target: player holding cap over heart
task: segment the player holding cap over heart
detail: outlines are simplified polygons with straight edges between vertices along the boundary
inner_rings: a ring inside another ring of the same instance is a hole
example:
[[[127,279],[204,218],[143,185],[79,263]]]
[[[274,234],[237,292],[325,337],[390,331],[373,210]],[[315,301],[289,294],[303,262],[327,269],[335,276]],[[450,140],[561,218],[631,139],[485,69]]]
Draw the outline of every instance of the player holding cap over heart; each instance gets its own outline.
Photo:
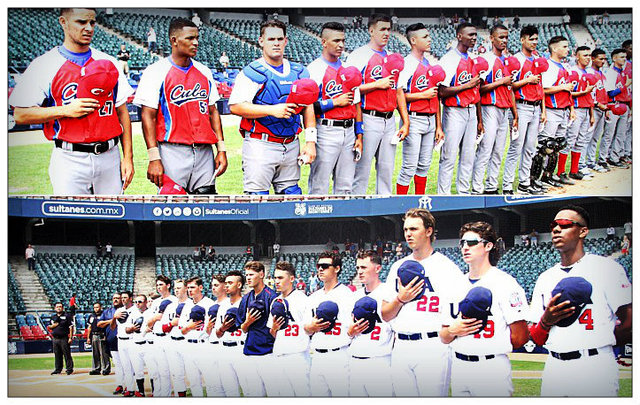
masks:
[[[438,339],[439,332],[442,327],[443,312],[448,309],[445,305],[448,299],[447,294],[455,290],[455,286],[465,282],[463,275],[456,265],[441,253],[434,251],[432,243],[435,238],[435,219],[428,210],[415,208],[407,211],[404,217],[404,235],[408,245],[413,250],[412,254],[394,263],[389,272],[385,286],[387,291],[382,303],[382,319],[390,324],[396,338],[393,348],[391,362],[393,386],[396,395],[409,396],[447,396],[449,375],[449,348]]]
[[[134,174],[131,126],[126,100],[134,92],[116,59],[90,46],[94,33],[96,21],[96,10],[91,8],[62,8],[58,20],[64,33],[64,42],[32,61],[9,97],[9,104],[13,107],[16,124],[43,124],[45,137],[54,142],[49,168],[49,173],[54,195],[120,194],[129,186]],[[122,141],[123,161],[117,146]]]
[[[464,281],[454,287],[456,293],[449,296],[454,299],[448,304],[440,335],[442,342],[449,345],[454,353],[451,370],[451,388],[452,396],[509,396],[513,394],[513,386],[511,378],[511,364],[507,354],[525,344],[529,338],[526,319],[528,315],[527,297],[523,289],[512,276],[495,267],[499,258],[497,246],[497,235],[490,224],[480,221],[464,224],[460,230],[460,247],[463,259],[469,266],[469,272]],[[477,373],[480,366],[482,373]]]

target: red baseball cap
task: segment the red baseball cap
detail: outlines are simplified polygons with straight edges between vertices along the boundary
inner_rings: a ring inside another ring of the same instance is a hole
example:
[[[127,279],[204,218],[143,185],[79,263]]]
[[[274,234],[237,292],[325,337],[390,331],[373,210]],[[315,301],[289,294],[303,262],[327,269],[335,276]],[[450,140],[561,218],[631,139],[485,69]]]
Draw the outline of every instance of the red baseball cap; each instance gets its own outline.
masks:
[[[537,75],[541,74],[547,71],[549,67],[549,63],[548,63],[547,59],[540,57],[541,58],[536,58],[533,62],[533,67],[532,72]]]
[[[504,64],[509,75],[510,75],[514,72],[519,70],[521,66],[519,61],[515,56],[511,56],[507,58],[506,58],[504,62]]]
[[[92,60],[81,69],[81,76],[78,82],[76,98],[89,98],[96,99],[102,105],[112,97],[112,92],[117,84],[119,75],[118,71],[113,62],[103,59],[98,60]]]
[[[173,181],[170,177],[163,173],[163,184],[159,191],[159,195],[186,195],[187,193],[185,189],[181,186]]]
[[[568,83],[574,83],[574,85],[578,83],[580,79],[578,72],[574,71],[570,71],[567,79]]]
[[[438,85],[440,83],[445,79],[446,75],[446,74],[443,68],[439,65],[432,65],[428,72],[429,78],[429,85],[432,86]]]
[[[299,79],[293,82],[288,96],[286,102],[289,103],[294,103],[300,105],[308,105],[312,104],[318,100],[319,92],[318,84],[314,80],[307,78],[303,79]]]
[[[349,92],[353,91],[356,87],[359,87],[362,83],[362,75],[360,71],[354,66],[350,66],[345,68],[341,66],[338,70],[338,74],[341,80],[343,87],[343,93]]]
[[[385,77],[390,75],[394,75],[397,78],[404,67],[404,58],[398,53],[394,53],[386,56],[384,63],[383,70],[383,76]]]
[[[614,103],[616,104],[609,104],[608,107],[611,112],[615,115],[619,115],[618,116],[622,115],[626,113],[628,109],[626,104],[618,103]]]
[[[474,76],[479,75],[487,71],[489,68],[488,62],[482,57],[480,56],[472,60],[473,62],[472,73]]]
[[[586,80],[587,81],[589,85],[593,85],[597,84],[598,80],[597,76],[591,73],[587,73],[585,76]]]

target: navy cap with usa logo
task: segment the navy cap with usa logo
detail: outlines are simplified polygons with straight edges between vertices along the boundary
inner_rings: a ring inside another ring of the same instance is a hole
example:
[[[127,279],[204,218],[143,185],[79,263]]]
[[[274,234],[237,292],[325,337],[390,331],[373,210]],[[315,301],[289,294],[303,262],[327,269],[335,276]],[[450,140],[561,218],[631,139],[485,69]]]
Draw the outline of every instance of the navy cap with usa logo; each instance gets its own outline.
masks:
[[[477,332],[481,331],[486,327],[488,320],[488,316],[492,314],[490,310],[492,303],[492,292],[484,287],[478,286],[469,290],[466,296],[459,304],[459,309],[463,318],[481,320],[483,321],[481,328]]]
[[[368,327],[361,334],[367,334],[373,331],[376,325],[376,322],[382,322],[377,312],[377,301],[371,297],[365,296],[356,301],[352,313],[354,318],[356,322],[361,319],[365,319],[368,323]]]
[[[574,306],[576,309],[572,315],[559,321],[554,324],[560,327],[567,327],[574,323],[580,315],[583,309],[587,304],[591,304],[592,285],[585,279],[581,277],[567,277],[559,281],[552,293],[552,297],[558,294],[562,294],[556,302],[557,305],[565,301],[570,301],[570,306]]]
[[[425,270],[423,266],[418,261],[412,260],[406,260],[400,265],[398,269],[397,274],[402,286],[406,286],[417,276],[419,277],[418,282],[422,279],[426,281],[425,278]],[[412,301],[419,300],[424,295],[426,288],[426,282],[420,294],[417,295]],[[396,291],[399,291],[399,286],[396,279]]]
[[[330,322],[330,326],[320,331],[326,333],[333,329],[335,325],[339,311],[339,307],[335,302],[331,301],[324,301],[318,305],[314,312],[315,317],[323,322]]]

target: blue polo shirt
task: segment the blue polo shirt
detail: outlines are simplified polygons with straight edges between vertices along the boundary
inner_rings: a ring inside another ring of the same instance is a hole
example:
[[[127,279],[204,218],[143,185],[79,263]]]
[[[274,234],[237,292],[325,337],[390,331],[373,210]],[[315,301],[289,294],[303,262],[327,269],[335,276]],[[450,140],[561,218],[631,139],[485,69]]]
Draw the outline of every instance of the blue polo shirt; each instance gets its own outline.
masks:
[[[117,328],[113,330],[108,325],[105,329],[105,334],[107,345],[110,351],[118,351]],[[111,307],[104,310],[99,320],[100,321],[111,321],[116,311],[116,307]]]
[[[247,307],[257,300],[264,300],[267,311],[265,314],[250,326],[246,336],[246,339],[243,351],[244,355],[264,355],[272,353],[275,339],[270,333],[267,324],[268,317],[272,302],[277,296],[276,292],[267,286],[256,296],[253,290],[243,296],[239,305],[238,314],[239,316],[237,322],[239,327],[246,319]]]

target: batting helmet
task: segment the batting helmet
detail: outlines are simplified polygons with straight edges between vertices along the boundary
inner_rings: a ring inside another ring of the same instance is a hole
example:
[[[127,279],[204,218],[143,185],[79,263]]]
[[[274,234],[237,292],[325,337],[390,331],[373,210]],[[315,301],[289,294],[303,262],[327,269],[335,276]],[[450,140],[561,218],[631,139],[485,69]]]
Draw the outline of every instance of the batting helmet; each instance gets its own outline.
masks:
[[[227,310],[227,311],[224,318],[225,322],[225,323],[231,320],[235,321],[234,322],[232,326],[227,330],[229,333],[233,333],[239,329],[239,327],[237,323],[238,319],[238,308],[236,307],[232,307]]]
[[[486,327],[489,315],[492,315],[490,310],[492,303],[492,294],[490,290],[484,287],[479,286],[470,289],[466,296],[459,304],[459,309],[463,318],[472,318],[478,320],[483,320],[482,325],[478,332],[482,331]]]
[[[86,66],[81,68],[81,76],[77,84],[76,98],[91,98],[96,99],[102,107],[106,101],[113,98],[113,90],[117,84],[119,75],[118,71],[113,62],[103,59],[90,61]]]
[[[418,281],[425,279],[425,270],[423,266],[418,261],[412,260],[405,260],[399,267],[397,273],[403,287],[409,284],[416,276],[420,277]],[[426,289],[426,284],[422,289],[421,293],[416,296],[412,301],[420,300]],[[396,291],[399,291],[398,281],[396,279]]]
[[[382,322],[378,314],[377,309],[377,301],[371,297],[365,296],[356,301],[352,313],[356,321],[361,319],[365,319],[368,323],[368,327],[361,334],[367,334],[372,332],[376,325],[376,322]]]
[[[288,326],[289,320],[295,321],[289,310],[289,305],[287,300],[283,298],[278,298],[273,302],[270,313],[272,314],[274,318],[278,317],[282,317],[284,320],[284,322],[280,329],[284,329]]]
[[[580,315],[583,309],[587,304],[591,304],[592,285],[588,281],[581,277],[566,277],[560,281],[552,291],[552,297],[558,294],[562,294],[556,302],[558,304],[566,301],[570,301],[570,305],[576,308],[572,315],[557,322],[556,325],[560,327],[567,327],[574,323]]]
[[[323,322],[330,322],[329,326],[320,332],[329,332],[335,325],[339,311],[338,305],[332,301],[324,301],[318,305],[314,312],[315,317]]]

